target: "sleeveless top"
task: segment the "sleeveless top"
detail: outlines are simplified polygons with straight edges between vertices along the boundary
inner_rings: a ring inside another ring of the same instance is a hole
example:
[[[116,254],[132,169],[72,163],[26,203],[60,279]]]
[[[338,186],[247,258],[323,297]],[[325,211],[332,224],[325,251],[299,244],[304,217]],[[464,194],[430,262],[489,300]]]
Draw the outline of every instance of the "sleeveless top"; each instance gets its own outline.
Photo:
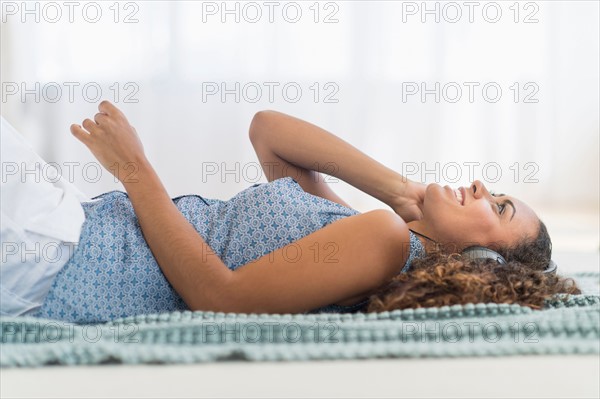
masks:
[[[82,230],[79,244],[69,260],[56,276],[42,305],[32,316],[82,323],[104,322],[118,318],[143,314],[190,310],[165,277],[144,238],[132,205],[127,194],[120,191],[112,191],[93,198],[97,201],[82,203],[86,217]],[[180,196],[173,199],[177,208],[228,267],[232,270],[312,233],[337,220],[360,213],[353,209],[305,192],[294,178],[286,177],[266,183],[258,183],[245,189],[226,201],[193,195]],[[339,312],[357,312],[368,304],[366,300],[351,306],[331,305],[312,310],[306,313]],[[424,254],[421,242],[410,231],[410,255],[401,272],[407,271],[413,258]]]

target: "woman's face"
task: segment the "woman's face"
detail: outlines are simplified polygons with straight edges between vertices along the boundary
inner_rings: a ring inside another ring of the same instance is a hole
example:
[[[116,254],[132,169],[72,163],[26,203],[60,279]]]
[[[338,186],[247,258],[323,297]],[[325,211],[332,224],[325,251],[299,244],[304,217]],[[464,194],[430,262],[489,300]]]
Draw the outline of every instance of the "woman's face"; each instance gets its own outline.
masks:
[[[522,202],[513,197],[502,195],[491,195],[481,181],[476,180],[468,187],[461,187],[455,190],[447,186],[443,187],[437,184],[431,184],[427,186],[424,202],[424,217],[422,221],[427,224],[429,232],[433,239],[444,245],[452,247],[455,251],[459,251],[471,245],[481,245],[496,249],[500,246],[514,246],[525,235],[532,239],[536,236],[539,228],[539,219],[532,209]]]

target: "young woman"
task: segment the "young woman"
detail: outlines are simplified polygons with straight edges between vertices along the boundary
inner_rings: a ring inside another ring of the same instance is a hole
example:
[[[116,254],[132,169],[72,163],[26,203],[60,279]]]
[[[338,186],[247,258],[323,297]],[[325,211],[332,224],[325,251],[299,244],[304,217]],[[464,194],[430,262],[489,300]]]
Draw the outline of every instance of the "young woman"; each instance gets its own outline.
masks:
[[[269,182],[252,185],[226,202],[193,195],[171,199],[146,156],[136,130],[113,104],[103,100],[95,117],[71,126],[72,134],[88,147],[103,166],[121,180],[127,192],[114,191],[82,203],[85,215],[78,247],[54,279],[41,307],[30,315],[81,322],[96,322],[137,314],[188,309],[248,313],[288,313],[372,311],[481,302],[517,303],[539,309],[545,299],[556,293],[581,293],[572,280],[543,272],[551,260],[551,243],[545,226],[528,206],[514,197],[491,194],[479,180],[457,190],[435,184],[425,185],[404,178],[335,136],[307,122],[273,111],[257,112],[250,126],[250,139]],[[320,173],[329,173],[389,205],[392,210],[377,209],[363,214],[351,208],[320,178]],[[495,250],[506,259],[506,265],[491,260],[475,261],[460,254],[463,249],[475,244]]]

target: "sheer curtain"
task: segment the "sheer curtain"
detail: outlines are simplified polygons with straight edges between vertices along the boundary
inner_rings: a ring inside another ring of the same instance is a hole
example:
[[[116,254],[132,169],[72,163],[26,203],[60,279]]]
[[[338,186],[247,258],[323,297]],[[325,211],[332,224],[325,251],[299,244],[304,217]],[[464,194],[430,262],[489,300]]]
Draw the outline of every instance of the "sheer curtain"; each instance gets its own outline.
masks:
[[[332,131],[386,165],[416,180],[463,186],[476,177],[496,191],[509,192],[540,208],[598,208],[599,50],[598,3],[589,1],[481,2],[472,11],[472,23],[465,2],[396,2],[392,1],[298,2],[237,2],[148,1],[144,2],[97,2],[103,17],[93,23],[82,16],[83,2],[75,9],[71,23],[61,2],[62,18],[55,23],[51,7],[43,3],[3,2],[2,9],[2,115],[29,136],[40,153],[68,173],[75,184],[91,196],[120,187],[106,171],[98,177],[90,153],[69,134],[68,126],[93,116],[100,98],[94,96],[100,86],[103,98],[120,105],[142,137],[146,149],[172,195],[192,193],[225,199],[253,183],[267,180],[256,176],[256,159],[246,133],[253,114],[262,109],[275,109],[303,118]],[[382,205],[338,180],[333,188],[352,205],[363,211]],[[34,19],[38,3],[40,21]],[[493,23],[499,8],[502,17]],[[57,86],[63,90],[57,101]],[[22,13],[25,6],[34,14]]]

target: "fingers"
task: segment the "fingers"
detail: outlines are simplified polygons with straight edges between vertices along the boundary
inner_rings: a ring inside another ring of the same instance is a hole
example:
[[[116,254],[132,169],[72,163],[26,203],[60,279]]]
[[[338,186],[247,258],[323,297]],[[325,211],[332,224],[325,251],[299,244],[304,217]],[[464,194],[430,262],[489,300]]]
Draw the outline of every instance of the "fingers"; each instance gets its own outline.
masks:
[[[90,134],[85,131],[80,125],[72,124],[70,128],[71,133],[79,140],[85,144],[87,145],[89,142],[91,138]]]
[[[111,122],[115,122],[113,117],[117,116],[117,119],[124,118],[123,113],[109,101],[103,100],[98,106],[99,112],[95,114],[93,120],[88,118],[83,121],[81,125],[73,124],[70,128],[72,134],[86,145],[90,143],[94,139],[95,135],[101,135],[104,133],[108,133],[112,130],[110,128]]]
[[[108,116],[107,114],[103,113],[97,113],[94,117],[94,121],[99,125],[100,125],[107,122]]]
[[[82,126],[89,132],[92,134],[97,132],[99,128],[98,124],[90,119],[86,119],[82,122]]]
[[[98,106],[99,112],[109,115],[123,114],[122,113],[118,108],[108,101],[107,100],[103,100]]]

